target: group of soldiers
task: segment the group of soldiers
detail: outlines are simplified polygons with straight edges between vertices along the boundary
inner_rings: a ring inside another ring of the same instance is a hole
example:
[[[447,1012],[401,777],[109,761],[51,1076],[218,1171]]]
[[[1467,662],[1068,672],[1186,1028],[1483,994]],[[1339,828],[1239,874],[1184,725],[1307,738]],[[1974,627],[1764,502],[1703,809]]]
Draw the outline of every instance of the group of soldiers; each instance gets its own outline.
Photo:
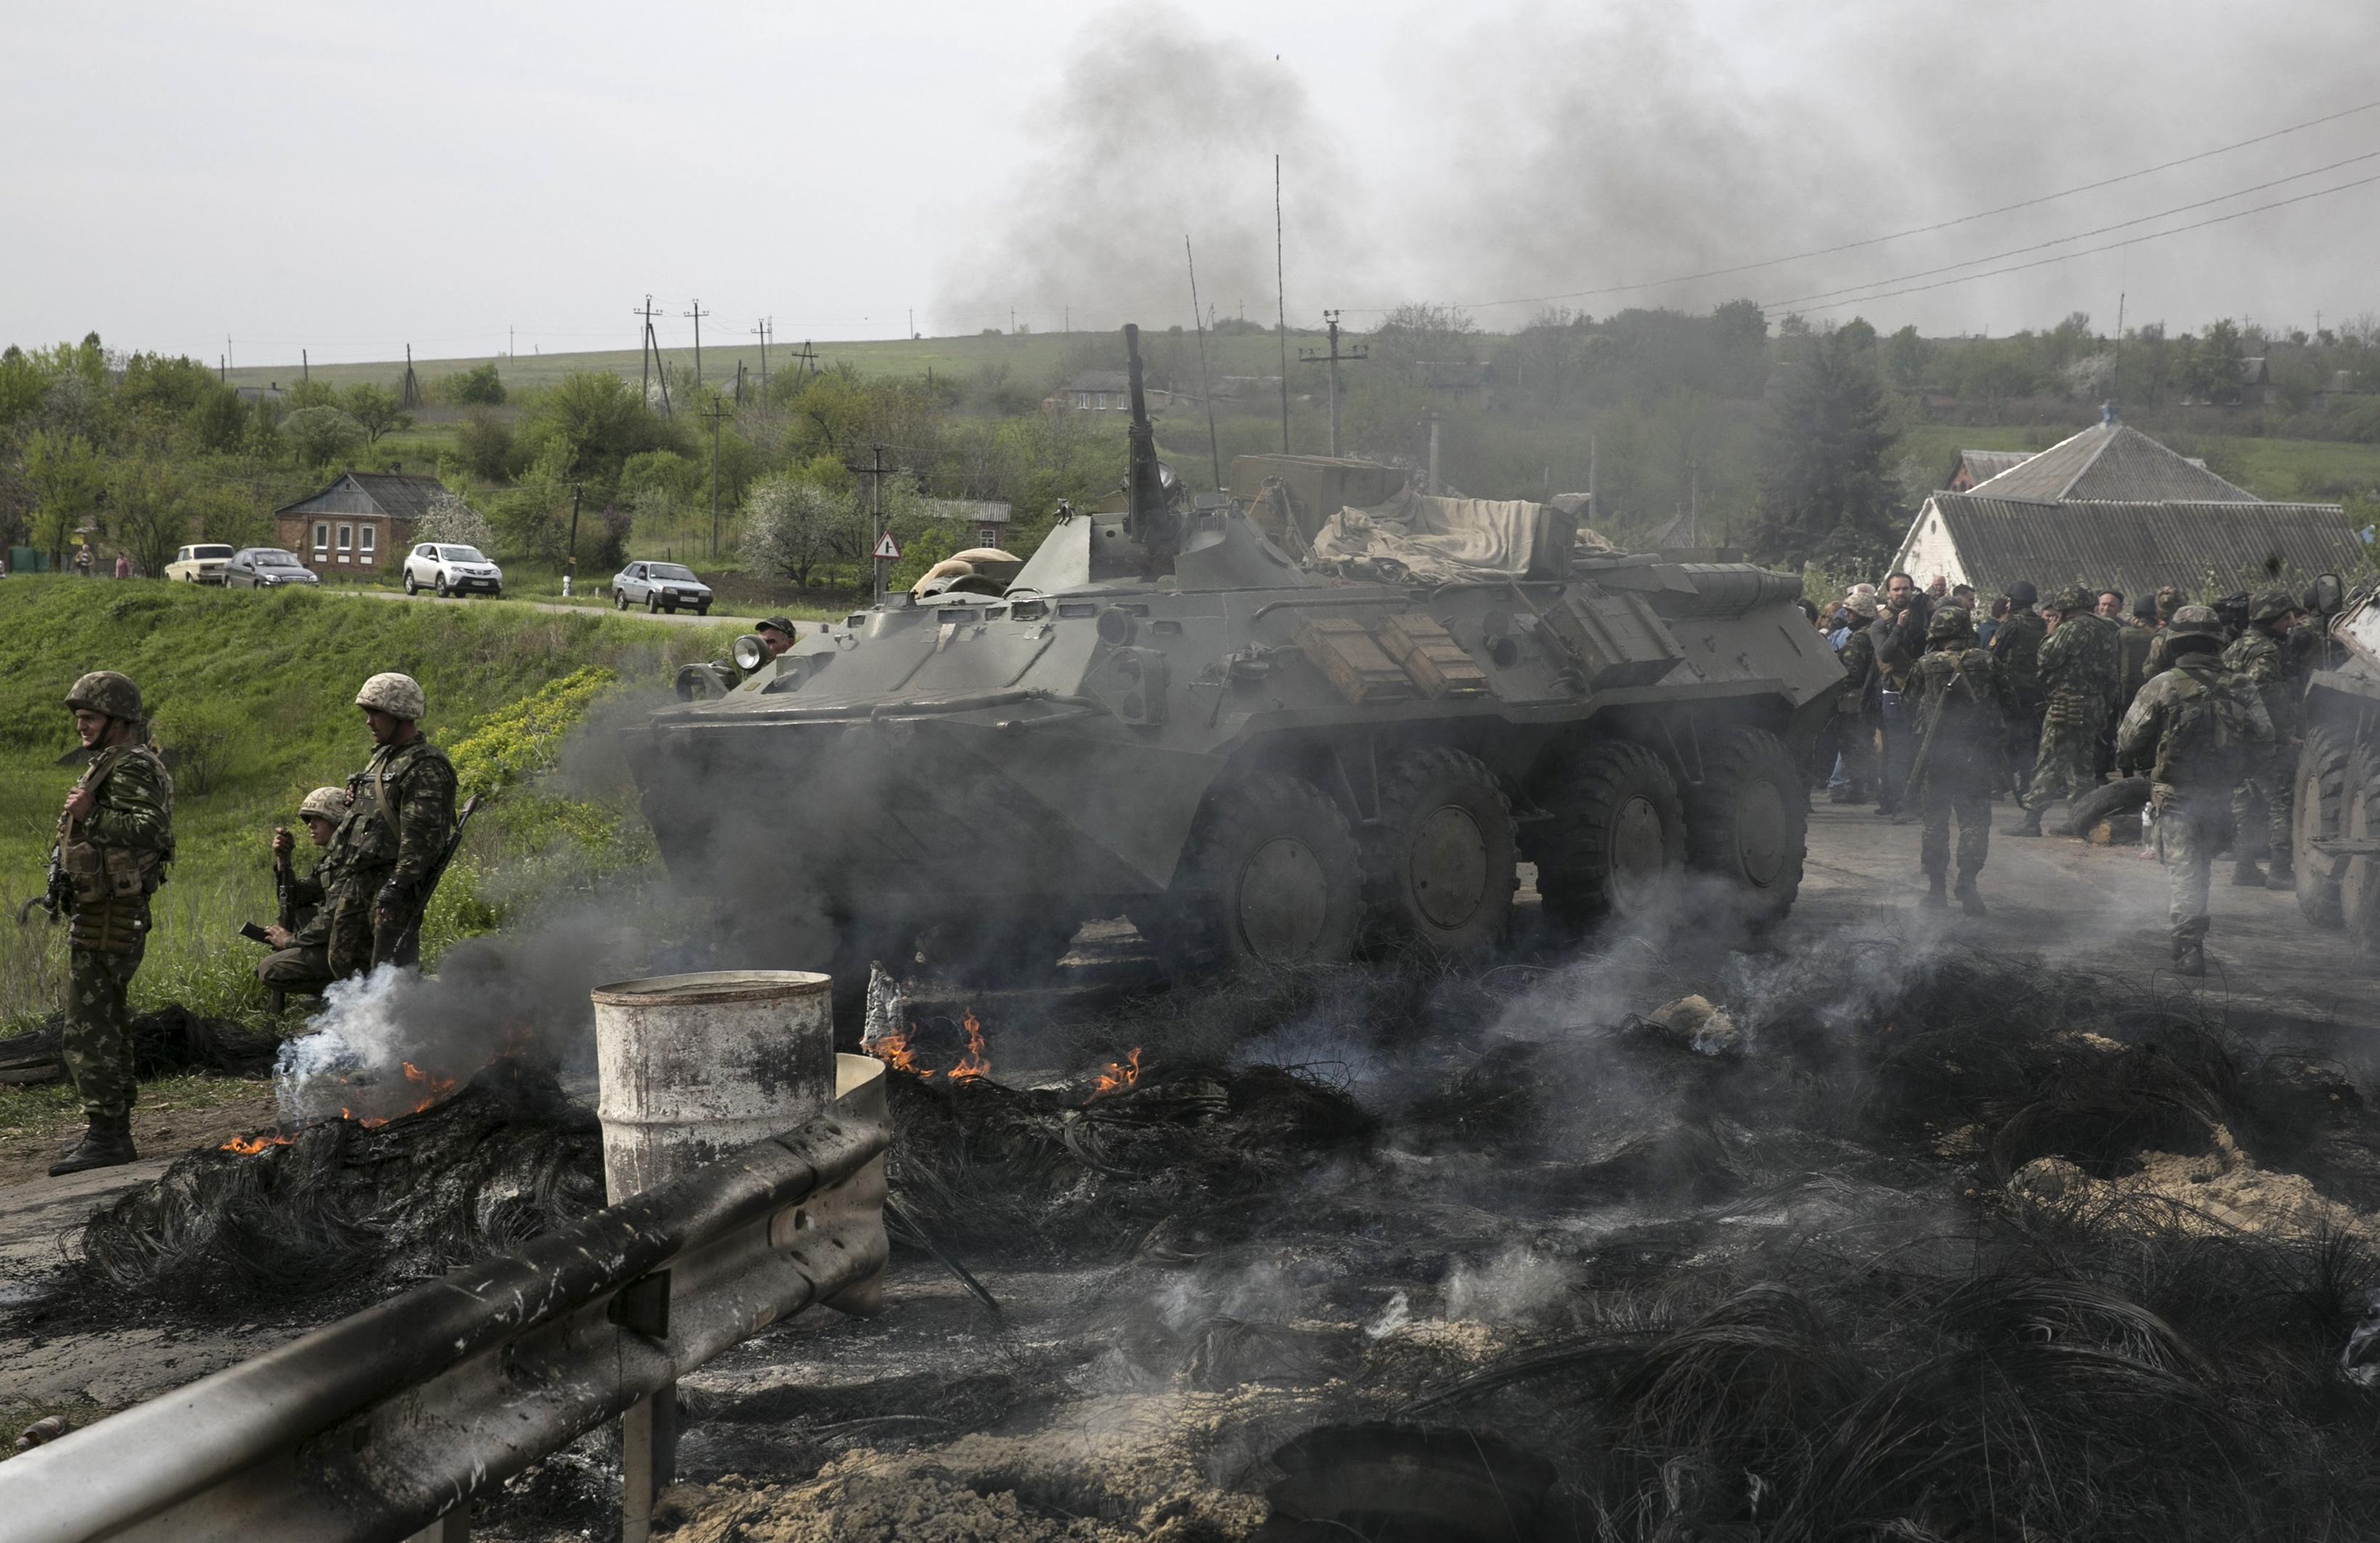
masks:
[[[129,1124],[136,1087],[128,997],[152,924],[151,899],[174,858],[172,777],[151,741],[139,687],[121,673],[102,670],[79,678],[65,699],[90,759],[63,806],[46,903],[69,920],[69,963],[61,1056],[86,1117],[86,1131],[50,1167],[53,1175],[129,1163],[137,1158]],[[291,897],[310,913],[267,932],[275,950],[257,969],[267,986],[285,992],[314,992],[380,964],[413,962],[420,910],[448,849],[456,779],[444,755],[419,733],[427,709],[421,687],[408,675],[386,672],[369,678],[356,698],[376,747],[370,762],[343,787],[318,787],[302,801],[298,816],[322,854],[307,879],[285,873]],[[294,843],[285,830],[273,840],[276,866],[287,870]]]
[[[2021,811],[2009,834],[2039,837],[2043,812],[2060,799],[2080,800],[2100,786],[2107,770],[2149,777],[2155,845],[2170,874],[2172,959],[2180,974],[2203,975],[2211,862],[2228,836],[2237,884],[2292,889],[2290,798],[2308,633],[2295,631],[2305,612],[2279,589],[2252,595],[2237,628],[2228,628],[2214,607],[2182,604],[2180,591],[2167,589],[2124,622],[2117,614],[2122,597],[2075,587],[2042,601],[2029,581],[2012,581],[1985,648],[1968,605],[1932,602],[1905,573],[1888,578],[1885,597],[1848,596],[1840,617],[1851,629],[1838,654],[1857,684],[1843,698],[1842,757],[1854,794],[1872,784],[1887,815],[1914,802],[1925,824],[1921,851],[1929,906],[1946,907],[1952,893],[1971,915],[1985,910],[1976,881],[1987,857],[1992,797],[2007,788]],[[1958,823],[1955,887],[1951,883],[1950,823]]]

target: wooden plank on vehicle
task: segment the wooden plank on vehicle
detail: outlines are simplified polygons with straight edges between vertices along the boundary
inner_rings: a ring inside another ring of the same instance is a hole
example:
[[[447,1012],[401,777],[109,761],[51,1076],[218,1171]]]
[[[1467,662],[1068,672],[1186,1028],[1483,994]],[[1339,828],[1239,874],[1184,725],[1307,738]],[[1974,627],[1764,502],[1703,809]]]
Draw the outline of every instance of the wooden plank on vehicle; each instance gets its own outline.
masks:
[[[1485,674],[1439,622],[1425,614],[1394,614],[1382,623],[1378,637],[1383,650],[1405,670],[1425,693],[1432,697],[1482,696],[1489,690]]]
[[[1352,704],[1409,699],[1417,694],[1413,679],[1381,647],[1363,623],[1349,615],[1309,615],[1302,618],[1297,636],[1298,647]]]

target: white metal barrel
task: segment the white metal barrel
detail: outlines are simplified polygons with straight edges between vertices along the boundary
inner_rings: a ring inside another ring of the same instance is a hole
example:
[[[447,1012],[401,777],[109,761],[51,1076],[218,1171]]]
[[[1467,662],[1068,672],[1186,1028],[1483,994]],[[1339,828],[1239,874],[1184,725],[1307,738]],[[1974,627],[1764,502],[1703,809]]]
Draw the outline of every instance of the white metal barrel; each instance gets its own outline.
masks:
[[[659,977],[600,986],[592,991],[600,1075],[599,1112],[603,1128],[607,1192],[613,1203],[668,1180],[722,1153],[791,1128],[833,1102],[837,1090],[828,975],[799,971],[724,971]]]

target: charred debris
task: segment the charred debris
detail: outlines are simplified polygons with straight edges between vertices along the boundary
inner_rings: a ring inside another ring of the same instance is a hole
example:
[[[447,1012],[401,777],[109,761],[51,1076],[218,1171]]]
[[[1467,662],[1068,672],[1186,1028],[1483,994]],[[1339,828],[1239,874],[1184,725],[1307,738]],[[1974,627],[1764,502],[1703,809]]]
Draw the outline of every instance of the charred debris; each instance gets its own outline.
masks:
[[[2019,957],[1909,951],[1881,938],[1815,962],[1736,955],[1699,983],[1649,951],[1560,970],[1454,974],[1419,963],[1247,972],[1029,1025],[985,1014],[940,1036],[923,1008],[894,1096],[893,1194],[912,1234],[995,1282],[1053,1270],[1081,1277],[1060,1343],[1018,1342],[965,1379],[892,1377],[840,1421],[803,1410],[697,1401],[686,1464],[695,1479],[733,1470],[758,1488],[704,1504],[761,1505],[769,1484],[822,1483],[861,1451],[963,1476],[972,1434],[1028,1428],[1067,1388],[1116,1387],[1273,1400],[1199,1459],[1209,1501],[1176,1509],[1174,1536],[1765,1538],[2356,1535],[2380,1525],[2380,1481],[2363,1461],[2377,1395],[2340,1374],[2339,1355],[2380,1272],[2380,1125],[2343,1073],[2313,1052],[2325,1025],[2207,1017],[2204,1006]],[[328,1313],[578,1216],[601,1202],[599,1134],[550,1078],[501,1062],[439,1104],[379,1126],[328,1121],[256,1154],[198,1152],[89,1222],[69,1267],[88,1287],[16,1311],[19,1330],[55,1333],[98,1297],[190,1316]],[[1014,1488],[1031,1536],[1067,1537],[1065,1516],[1146,1533],[1145,1497],[1093,1465]],[[1267,1497],[1261,1531],[1230,1523],[1216,1496]],[[1449,1508],[1484,1487],[1510,1500],[1489,1523]],[[1073,1071],[1004,1078],[1017,1057]],[[1012,1330],[983,1314],[974,1331],[1005,1344]]]

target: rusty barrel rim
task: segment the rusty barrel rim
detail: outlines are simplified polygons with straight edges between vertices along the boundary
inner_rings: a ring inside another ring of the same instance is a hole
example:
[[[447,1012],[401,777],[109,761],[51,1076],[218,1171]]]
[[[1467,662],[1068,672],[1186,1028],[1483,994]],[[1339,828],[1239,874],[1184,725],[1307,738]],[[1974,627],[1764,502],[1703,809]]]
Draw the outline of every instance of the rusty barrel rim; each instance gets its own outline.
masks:
[[[819,972],[792,970],[730,970],[657,976],[598,985],[589,991],[592,1002],[601,1006],[659,1007],[773,1001],[822,992],[832,985],[832,977]]]

